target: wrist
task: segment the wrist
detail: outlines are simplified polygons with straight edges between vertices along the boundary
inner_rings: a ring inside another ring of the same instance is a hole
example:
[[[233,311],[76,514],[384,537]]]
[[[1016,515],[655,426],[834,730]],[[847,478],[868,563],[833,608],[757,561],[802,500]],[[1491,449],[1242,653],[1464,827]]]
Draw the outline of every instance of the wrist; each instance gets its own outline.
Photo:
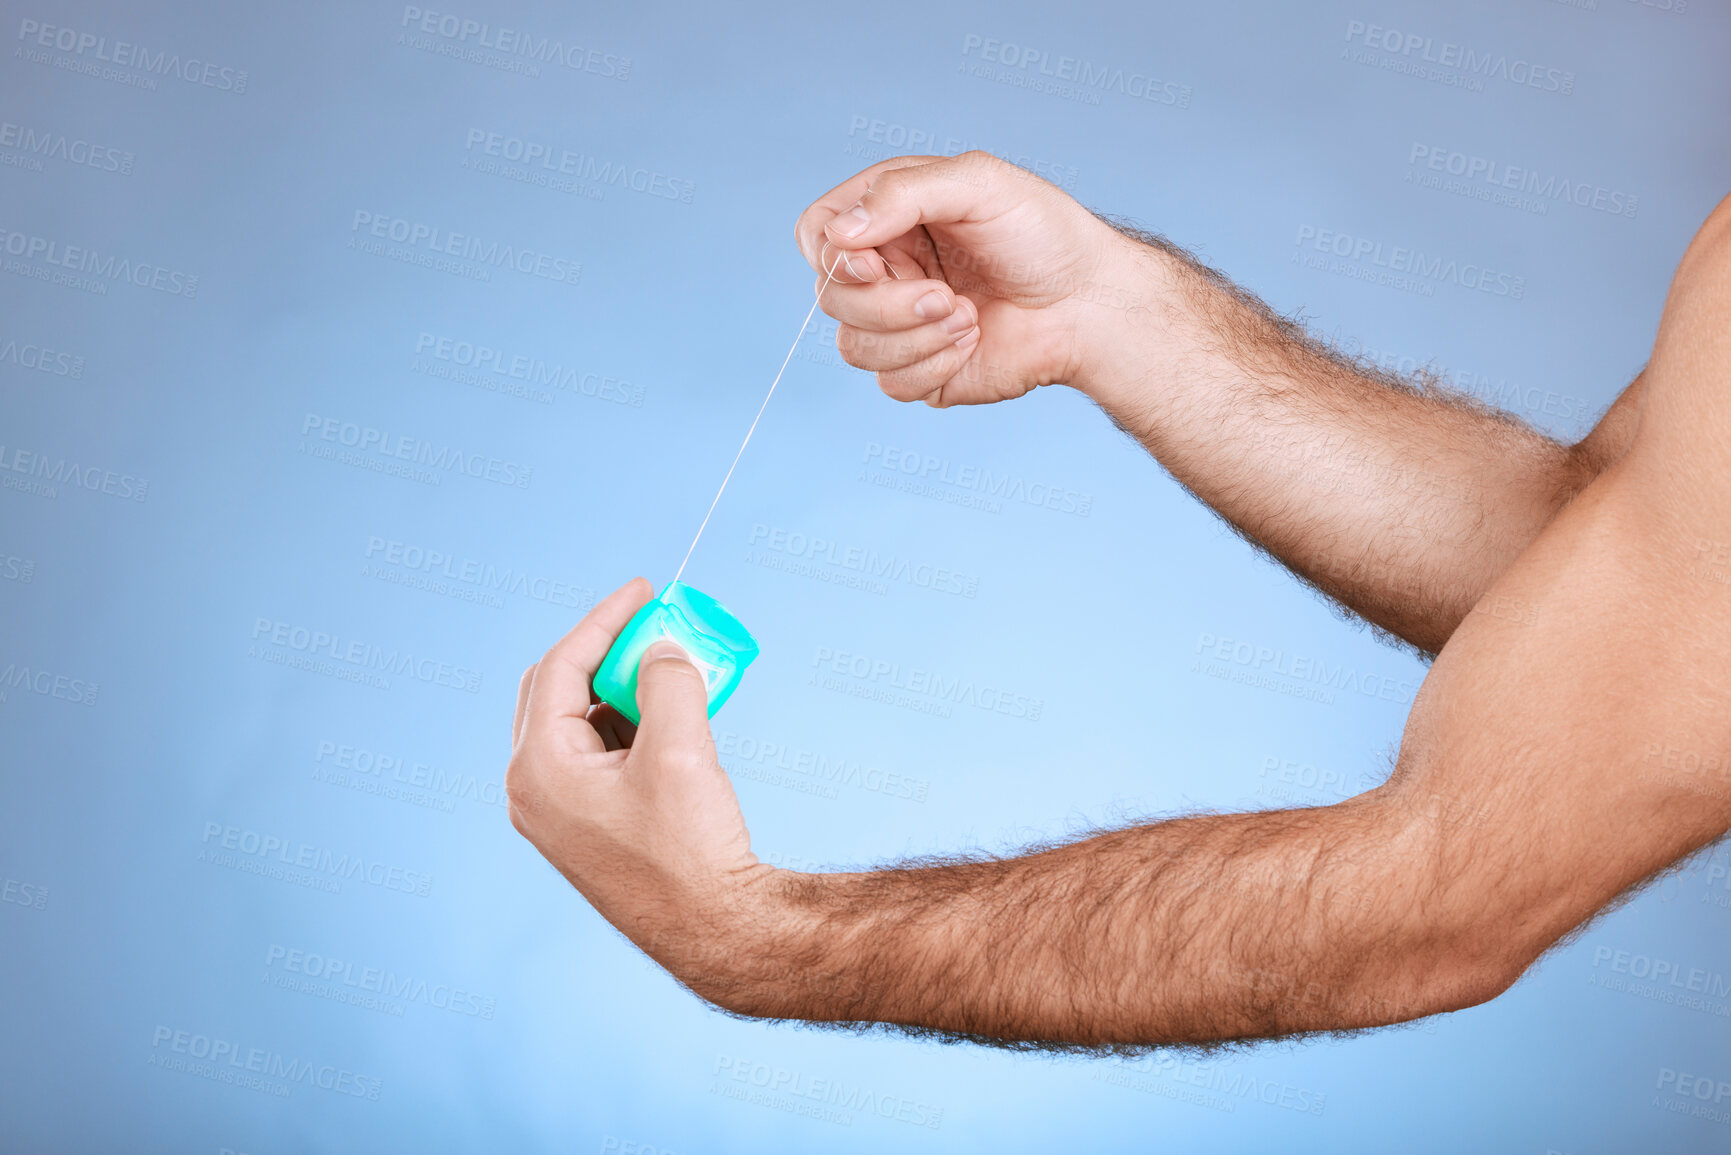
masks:
[[[1154,383],[1163,378],[1162,363],[1168,359],[1180,313],[1174,305],[1182,291],[1181,279],[1187,271],[1177,257],[1151,244],[1136,240],[1101,222],[1106,235],[1095,274],[1071,295],[1077,313],[1074,326],[1076,354],[1068,383],[1116,416],[1125,406],[1145,409],[1145,400]]]
[[[751,1017],[776,1018],[796,1017],[800,1009],[795,998],[801,975],[811,964],[807,935],[795,896],[803,880],[816,877],[761,864],[700,900],[685,904],[682,912],[659,929],[652,941],[639,944],[698,996],[730,1012]]]
[[[768,868],[732,908],[724,924],[703,938],[701,943],[687,945],[681,969],[668,968],[695,993],[731,1013],[747,1017],[832,1022],[875,1020],[890,1006],[880,985],[867,980],[857,937],[840,916],[853,903],[839,885],[843,876],[805,873]]]

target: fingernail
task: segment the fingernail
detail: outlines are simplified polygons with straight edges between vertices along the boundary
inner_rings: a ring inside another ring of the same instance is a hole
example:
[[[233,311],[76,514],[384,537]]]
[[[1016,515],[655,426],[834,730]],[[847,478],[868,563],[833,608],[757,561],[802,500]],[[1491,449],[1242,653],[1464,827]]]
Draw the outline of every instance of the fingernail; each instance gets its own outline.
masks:
[[[977,327],[955,342],[955,346],[959,352],[965,355],[971,352],[981,338]]]
[[[639,664],[666,658],[675,658],[688,662],[690,658],[684,648],[677,643],[669,640],[662,640],[654,643],[645,650]]]
[[[958,307],[945,323],[945,331],[952,335],[957,337],[975,327],[975,322],[970,310]]]
[[[914,308],[916,315],[923,319],[930,320],[939,318],[950,314],[954,308],[949,299],[943,292],[933,289],[916,301]]]
[[[870,216],[863,208],[861,204],[856,202],[854,206],[837,216],[829,225],[829,229],[838,235],[850,238],[856,236],[865,230],[870,223]]]

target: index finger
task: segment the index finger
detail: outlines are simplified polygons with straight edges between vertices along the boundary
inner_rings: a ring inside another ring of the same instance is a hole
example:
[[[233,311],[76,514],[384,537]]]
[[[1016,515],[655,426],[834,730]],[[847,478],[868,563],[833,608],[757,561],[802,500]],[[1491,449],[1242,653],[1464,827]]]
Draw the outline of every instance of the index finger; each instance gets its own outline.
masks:
[[[654,589],[647,580],[638,576],[602,600],[577,625],[549,649],[530,676],[523,723],[525,731],[564,717],[585,718],[592,703],[591,688],[594,675],[617,637],[637,611],[653,597]]]
[[[829,239],[824,232],[824,226],[839,213],[847,209],[860,199],[880,173],[894,169],[932,163],[945,158],[912,155],[890,158],[866,168],[830,190],[811,204],[801,215],[795,225],[796,242],[802,254],[818,273],[828,273],[827,266],[835,261],[837,249],[832,241],[828,254],[823,253],[824,242]]]

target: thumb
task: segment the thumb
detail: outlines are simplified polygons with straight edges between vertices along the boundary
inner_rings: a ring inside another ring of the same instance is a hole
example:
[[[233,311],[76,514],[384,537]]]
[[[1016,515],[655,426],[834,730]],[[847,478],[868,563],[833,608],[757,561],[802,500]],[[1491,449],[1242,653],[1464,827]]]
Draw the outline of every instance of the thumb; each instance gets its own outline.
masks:
[[[989,154],[977,152],[943,160],[887,169],[873,175],[855,203],[838,211],[825,225],[824,234],[834,245],[851,251],[875,246],[891,241],[919,225],[931,223],[985,221],[1008,209],[1019,191],[1012,177],[1021,171]]]
[[[681,646],[671,640],[662,640],[651,645],[643,654],[638,667],[637,698],[641,718],[633,744],[633,750],[656,756],[705,749],[712,743],[708,722],[708,694],[704,677]]]

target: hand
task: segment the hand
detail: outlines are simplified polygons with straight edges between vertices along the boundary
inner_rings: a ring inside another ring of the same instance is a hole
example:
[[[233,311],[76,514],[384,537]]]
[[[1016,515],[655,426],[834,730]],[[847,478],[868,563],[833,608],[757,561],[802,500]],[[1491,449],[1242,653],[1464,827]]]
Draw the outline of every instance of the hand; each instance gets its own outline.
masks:
[[[823,309],[838,320],[837,348],[850,365],[877,372],[880,389],[899,401],[923,400],[935,407],[992,402],[1017,397],[1043,384],[1075,382],[1083,370],[1080,359],[1091,343],[1078,334],[1099,311],[1103,292],[1114,294],[1101,274],[1123,249],[1122,237],[1053,185],[987,153],[972,152],[953,158],[906,156],[879,162],[832,189],[803,213],[795,229],[799,248],[821,277],[836,272],[823,297]]]
[[[512,824],[616,927],[678,976],[723,974],[731,932],[746,921],[774,868],[757,861],[731,782],[718,761],[708,726],[706,689],[702,677],[675,642],[658,642],[647,650],[639,665],[638,698],[642,721],[636,728],[609,706],[593,703],[592,678],[620,631],[654,593],[648,581],[638,577],[603,600],[522,676],[513,727],[513,750],[505,780]]]

